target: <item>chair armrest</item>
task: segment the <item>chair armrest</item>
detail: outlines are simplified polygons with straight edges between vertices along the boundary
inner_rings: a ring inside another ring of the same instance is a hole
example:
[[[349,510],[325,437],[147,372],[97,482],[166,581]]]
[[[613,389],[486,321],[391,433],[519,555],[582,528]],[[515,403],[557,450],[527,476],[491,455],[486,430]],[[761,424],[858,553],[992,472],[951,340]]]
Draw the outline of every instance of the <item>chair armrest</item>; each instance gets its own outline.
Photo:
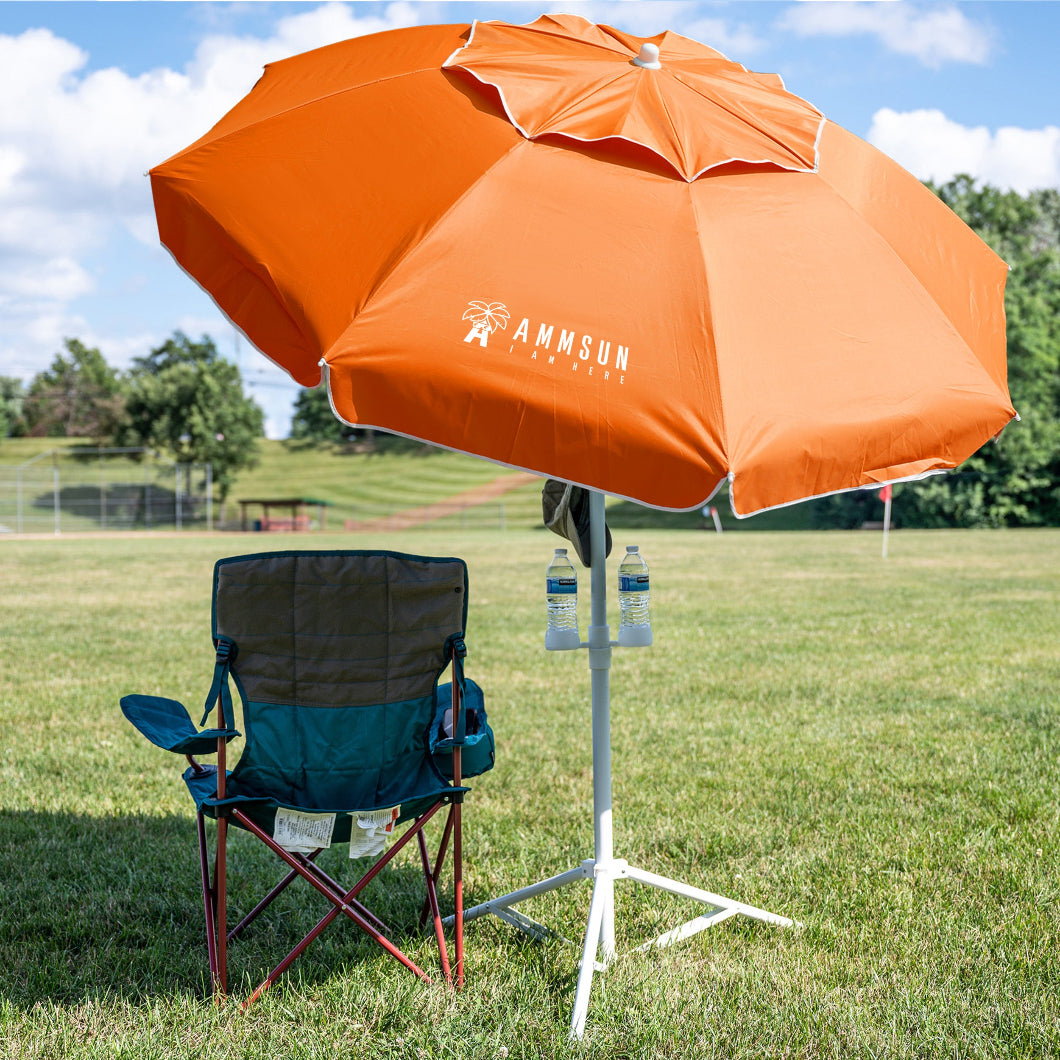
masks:
[[[129,695],[122,698],[120,703],[123,714],[146,739],[163,749],[184,755],[208,754],[216,752],[219,737],[229,741],[241,734],[233,729],[212,729],[197,731],[185,707],[180,702],[162,697],[143,695]]]

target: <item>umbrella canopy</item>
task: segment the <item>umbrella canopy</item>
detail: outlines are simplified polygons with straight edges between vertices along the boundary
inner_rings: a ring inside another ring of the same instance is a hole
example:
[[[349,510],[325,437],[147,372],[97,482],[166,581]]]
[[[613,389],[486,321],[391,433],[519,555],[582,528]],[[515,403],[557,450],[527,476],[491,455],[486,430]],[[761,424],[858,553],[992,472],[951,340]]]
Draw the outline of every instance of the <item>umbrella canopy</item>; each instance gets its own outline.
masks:
[[[318,384],[325,364],[333,408],[348,423],[385,429],[662,508],[701,506],[728,476],[733,507],[741,516],[800,499],[955,467],[1014,417],[1005,379],[1004,263],[913,176],[785,90],[778,77],[752,73],[713,50],[674,33],[639,38],[571,16],[545,16],[527,27],[490,23],[405,29],[347,41],[270,65],[252,92],[197,142],[150,172],[162,242],[256,346],[306,387]]]

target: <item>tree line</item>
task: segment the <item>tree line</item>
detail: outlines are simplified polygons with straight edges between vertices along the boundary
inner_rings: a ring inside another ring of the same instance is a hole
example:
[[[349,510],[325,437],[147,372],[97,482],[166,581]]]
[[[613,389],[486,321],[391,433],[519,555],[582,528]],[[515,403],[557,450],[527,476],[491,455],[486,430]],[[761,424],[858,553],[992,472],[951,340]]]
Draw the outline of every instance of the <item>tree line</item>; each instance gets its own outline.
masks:
[[[264,434],[264,416],[260,407],[244,393],[239,367],[221,357],[213,341],[205,335],[196,343],[179,331],[123,372],[109,366],[99,349],[87,346],[75,338],[68,338],[47,369],[37,374],[26,388],[19,380],[0,376],[0,437],[13,436],[83,438],[94,446],[139,448],[163,453],[182,463],[211,463],[215,485],[224,500],[238,472],[257,462],[259,440]]]
[[[1060,190],[1047,189],[1020,196],[962,176],[931,189],[1010,264],[1006,295],[1009,382],[1013,403],[1022,418],[977,452],[954,473],[895,487],[893,512],[896,525],[915,527],[985,527],[1060,525]],[[240,469],[254,464],[263,427],[263,412],[243,391],[239,368],[221,357],[209,336],[195,342],[179,332],[121,373],[108,365],[100,351],[68,338],[50,366],[24,387],[21,381],[0,376],[0,438],[14,434],[83,437],[101,445],[138,446],[164,451],[182,462],[210,462],[223,497]],[[361,441],[366,433],[344,425],[333,416],[324,388],[300,391],[295,404],[290,438],[309,443]],[[881,515],[875,491],[858,491],[812,502],[811,523],[820,527],[854,527]]]

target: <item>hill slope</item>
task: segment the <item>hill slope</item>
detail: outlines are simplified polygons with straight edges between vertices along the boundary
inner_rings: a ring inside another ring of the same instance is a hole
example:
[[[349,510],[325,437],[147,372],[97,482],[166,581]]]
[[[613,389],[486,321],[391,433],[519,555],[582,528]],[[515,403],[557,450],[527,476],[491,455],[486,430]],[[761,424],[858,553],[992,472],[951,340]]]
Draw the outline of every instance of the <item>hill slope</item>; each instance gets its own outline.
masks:
[[[358,451],[344,445],[262,440],[258,466],[239,475],[223,507],[214,506],[215,525],[236,529],[241,526],[240,500],[303,498],[325,502],[325,529],[432,527],[530,528],[541,526],[540,479],[517,477],[519,473],[481,459],[395,439],[373,451]],[[115,529],[127,526],[158,528],[175,524],[173,467],[162,456],[143,463],[124,457],[73,459],[62,454],[83,444],[81,439],[5,439],[0,446],[0,524],[30,532],[49,532],[53,524],[54,468],[60,476],[61,527],[65,530]],[[608,523],[615,529],[663,528],[696,530],[713,526],[700,512],[664,513],[621,500],[608,500]],[[723,491],[715,502],[725,529],[807,529],[809,505],[799,505],[738,522],[732,515]],[[205,525],[205,505],[188,502],[182,526]],[[153,513],[146,525],[138,507],[149,494]],[[22,518],[15,516],[15,489],[23,489]],[[248,520],[261,518],[261,508],[248,508]]]

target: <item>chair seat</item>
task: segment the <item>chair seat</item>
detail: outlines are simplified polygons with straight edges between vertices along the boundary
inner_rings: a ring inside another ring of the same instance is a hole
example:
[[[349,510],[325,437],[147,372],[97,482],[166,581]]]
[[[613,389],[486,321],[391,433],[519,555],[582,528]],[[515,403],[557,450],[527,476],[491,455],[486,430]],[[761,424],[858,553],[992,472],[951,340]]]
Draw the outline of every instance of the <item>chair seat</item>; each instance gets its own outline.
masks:
[[[353,820],[357,815],[390,808],[395,805],[401,806],[397,824],[413,819],[434,803],[453,801],[471,789],[465,786],[455,787],[448,783],[428,787],[398,803],[371,805],[352,805],[348,802],[339,806],[319,806],[296,801],[279,801],[272,796],[245,794],[228,795],[223,799],[217,798],[217,771],[215,765],[199,765],[199,769],[188,768],[182,776],[199,812],[213,820],[225,814],[228,809],[238,806],[261,828],[271,835],[277,810],[285,809],[314,814],[335,814],[336,819],[331,843],[349,842]],[[227,771],[226,775],[230,783],[235,771]],[[232,823],[239,827],[239,822],[232,818]]]

